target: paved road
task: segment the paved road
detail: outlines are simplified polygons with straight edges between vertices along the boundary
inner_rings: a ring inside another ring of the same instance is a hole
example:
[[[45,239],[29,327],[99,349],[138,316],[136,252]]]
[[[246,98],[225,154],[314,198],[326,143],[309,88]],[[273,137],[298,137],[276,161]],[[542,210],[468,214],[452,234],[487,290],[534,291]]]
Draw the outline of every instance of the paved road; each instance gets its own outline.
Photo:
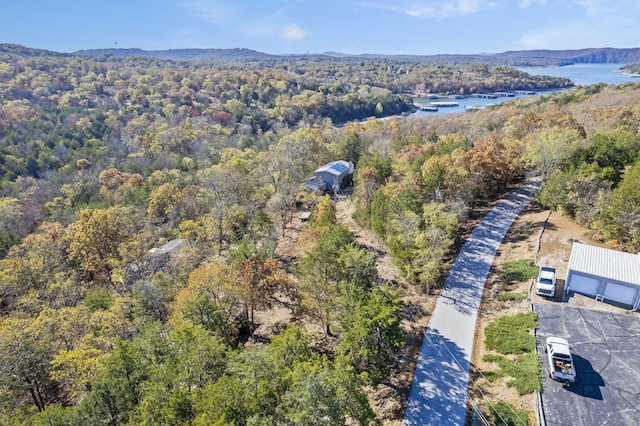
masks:
[[[565,425],[569,424],[579,426],[602,425],[636,425],[640,423],[640,324],[640,317],[636,314],[623,314],[599,311],[569,306],[564,304],[535,304],[534,309],[538,317],[538,350],[541,357],[545,381],[541,395],[546,425]],[[548,378],[549,368],[544,348],[545,339],[550,336],[558,336],[566,338],[569,342],[576,370],[576,382],[570,386],[565,386]]]
[[[540,180],[533,178],[500,202],[481,220],[463,246],[450,271],[427,328],[413,380],[403,426],[424,425],[460,425],[465,423],[469,369],[474,340],[476,321],[485,282],[496,252],[512,223],[530,200],[539,187]]]

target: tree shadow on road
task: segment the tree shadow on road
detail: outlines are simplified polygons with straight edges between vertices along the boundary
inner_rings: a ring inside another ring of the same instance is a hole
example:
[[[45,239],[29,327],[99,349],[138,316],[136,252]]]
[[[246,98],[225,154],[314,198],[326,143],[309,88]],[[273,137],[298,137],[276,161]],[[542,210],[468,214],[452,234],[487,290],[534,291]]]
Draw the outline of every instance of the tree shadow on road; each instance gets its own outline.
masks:
[[[440,334],[437,330],[429,328],[425,333],[421,357],[416,368],[409,401],[402,426],[435,425],[457,425],[464,424],[465,420],[467,396],[467,383],[469,371],[469,363],[460,347]]]

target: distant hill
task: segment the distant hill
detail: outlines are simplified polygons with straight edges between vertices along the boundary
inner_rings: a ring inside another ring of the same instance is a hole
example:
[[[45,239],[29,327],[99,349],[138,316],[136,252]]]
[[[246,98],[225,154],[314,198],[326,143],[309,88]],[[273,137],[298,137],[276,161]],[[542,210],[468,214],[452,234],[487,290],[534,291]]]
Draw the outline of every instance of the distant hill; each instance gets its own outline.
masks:
[[[84,56],[100,56],[104,55],[123,56],[138,56],[169,60],[262,60],[275,58],[276,56],[244,48],[222,49],[213,48],[209,49],[179,49],[159,50],[149,51],[135,48],[127,49],[110,48],[108,49],[92,49],[73,52],[73,55]]]
[[[506,61],[520,62],[553,61],[558,61],[558,65],[566,65],[576,63],[640,63],[640,48],[627,48],[623,49],[611,48],[588,48],[590,49],[568,50],[534,50],[503,52],[495,56]],[[517,63],[521,66],[525,64]]]
[[[123,56],[131,55],[173,60],[259,60],[283,58],[308,57],[327,57],[345,59],[353,58],[358,59],[372,59],[379,58],[403,61],[431,61],[452,63],[486,62],[486,63],[516,66],[559,66],[577,63],[640,63],[640,48],[628,48],[624,49],[610,48],[593,48],[574,50],[533,50],[511,51],[493,54],[471,54],[467,55],[453,54],[427,55],[392,55],[370,54],[350,55],[337,52],[328,52],[320,54],[304,55],[274,55],[247,49],[182,49],[147,51],[140,49],[96,49],[76,51],[73,55],[90,56],[108,55]]]
[[[274,55],[243,48],[224,49],[212,48],[153,50],[146,50],[134,48],[113,48],[80,50],[69,54],[25,47],[13,44],[0,44],[0,53],[10,53],[28,56],[68,56],[72,55],[88,57],[103,56],[116,56],[120,57],[131,56],[148,57],[166,60],[266,60],[307,57],[320,58],[338,58],[343,60],[356,59],[374,59],[378,58],[401,61],[428,61],[448,63],[461,63],[482,62],[494,65],[529,66],[559,66],[580,63],[614,63],[635,64],[640,63],[640,48],[589,48],[573,50],[525,50],[488,54],[450,54],[428,55],[393,55],[371,54],[350,55],[337,52],[328,52],[319,54],[303,55]]]
[[[4,43],[0,43],[0,54],[13,54],[23,56],[35,57],[40,56],[51,56],[66,57],[71,56],[70,54],[62,53],[55,52],[41,49],[31,48],[15,44]]]
[[[613,48],[589,48],[576,50],[529,50],[513,51],[491,54],[444,54],[423,56],[417,55],[385,55],[369,54],[355,55],[362,58],[381,58],[401,60],[426,60],[447,63],[487,62],[495,65],[499,64],[515,66],[560,66],[578,63],[640,63],[640,48],[627,48],[623,49]],[[348,56],[333,52],[329,52],[325,55],[336,57],[343,57]]]

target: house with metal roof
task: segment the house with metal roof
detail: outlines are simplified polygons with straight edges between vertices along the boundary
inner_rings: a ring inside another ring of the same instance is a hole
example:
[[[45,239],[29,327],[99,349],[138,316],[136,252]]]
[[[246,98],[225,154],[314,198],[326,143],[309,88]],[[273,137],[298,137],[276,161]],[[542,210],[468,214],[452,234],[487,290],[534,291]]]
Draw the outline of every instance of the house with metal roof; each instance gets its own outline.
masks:
[[[565,284],[565,292],[572,291],[594,297],[596,300],[614,302],[632,307],[633,310],[638,310],[640,303],[640,254],[634,254],[573,242]]]
[[[353,163],[342,160],[338,160],[327,164],[316,170],[315,173],[316,178],[324,182],[325,186],[324,190],[335,192],[348,186],[351,182],[354,170],[354,166]]]

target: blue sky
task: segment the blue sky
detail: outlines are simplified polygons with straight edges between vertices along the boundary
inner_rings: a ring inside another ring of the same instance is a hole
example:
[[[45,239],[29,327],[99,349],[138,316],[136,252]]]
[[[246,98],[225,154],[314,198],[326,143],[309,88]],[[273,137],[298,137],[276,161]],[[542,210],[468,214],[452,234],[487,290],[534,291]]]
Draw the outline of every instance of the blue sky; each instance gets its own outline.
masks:
[[[152,50],[187,48],[247,48],[273,54],[320,53],[331,51],[352,54],[371,53],[392,54],[491,53],[528,49],[575,49],[591,47],[640,47],[640,1],[634,0],[244,0],[5,0],[0,10],[0,43],[11,43],[61,52],[71,52],[82,49],[119,47]]]

